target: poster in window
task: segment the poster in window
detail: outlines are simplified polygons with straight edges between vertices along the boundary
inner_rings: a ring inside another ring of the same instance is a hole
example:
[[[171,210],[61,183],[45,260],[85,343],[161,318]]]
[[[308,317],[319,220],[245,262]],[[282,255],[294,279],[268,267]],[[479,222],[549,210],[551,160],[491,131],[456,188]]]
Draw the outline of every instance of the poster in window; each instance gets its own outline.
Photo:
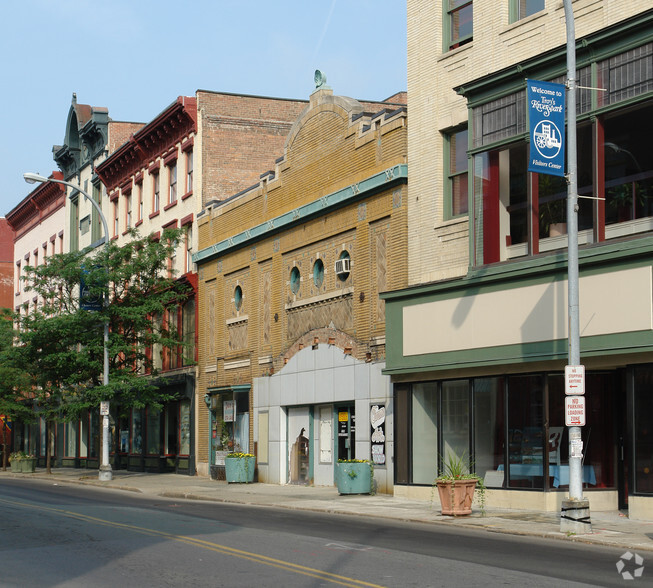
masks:
[[[372,462],[376,465],[385,465],[386,461],[385,446],[385,423],[386,409],[384,404],[376,404],[371,406],[370,416],[371,434],[371,444]]]
[[[223,402],[223,418],[224,422],[235,422],[235,400],[228,400]]]

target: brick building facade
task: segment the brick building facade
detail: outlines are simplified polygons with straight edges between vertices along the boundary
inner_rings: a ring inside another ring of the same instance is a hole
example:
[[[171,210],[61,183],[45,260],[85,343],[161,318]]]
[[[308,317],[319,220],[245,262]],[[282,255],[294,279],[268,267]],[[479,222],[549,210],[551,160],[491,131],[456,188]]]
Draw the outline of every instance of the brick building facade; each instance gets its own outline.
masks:
[[[0,218],[0,308],[14,308],[14,230],[9,223],[6,218]]]
[[[528,131],[526,79],[566,84],[565,16],[562,3],[549,0],[498,3],[487,0],[453,3],[408,0],[408,90],[410,96],[408,238],[409,289],[385,295],[388,326],[386,373],[392,376],[396,411],[395,494],[428,498],[435,473],[443,466],[441,456],[470,456],[478,474],[485,478],[488,505],[557,510],[569,491],[569,436],[565,423],[565,365],[568,360],[566,178],[528,171],[530,142]],[[577,120],[578,203],[581,360],[586,370],[587,425],[582,427],[583,485],[593,510],[628,508],[632,517],[653,517],[652,411],[653,335],[650,245],[653,233],[653,159],[647,124],[653,113],[653,13],[648,2],[573,1],[576,40]]]
[[[385,354],[385,314],[379,292],[406,284],[406,129],[405,93],[390,98],[395,102],[362,103],[334,95],[330,89],[318,88],[290,130],[272,168],[263,168],[259,183],[221,203],[208,202],[198,220],[199,250],[195,257],[199,271],[200,315],[206,317],[199,329],[199,393],[206,402],[199,418],[198,459],[215,476],[220,476],[225,453],[233,449],[257,453],[259,480],[275,483],[297,482],[333,485],[333,465],[339,457],[371,458],[372,449],[369,435],[371,406],[388,415],[383,427],[388,441],[377,445],[377,482],[381,491],[391,490],[392,466],[384,457],[391,454],[392,409],[387,379],[381,375]],[[306,438],[303,452],[292,450],[298,436]],[[306,459],[301,464],[292,461],[301,454]],[[338,423],[347,431],[339,438]]]

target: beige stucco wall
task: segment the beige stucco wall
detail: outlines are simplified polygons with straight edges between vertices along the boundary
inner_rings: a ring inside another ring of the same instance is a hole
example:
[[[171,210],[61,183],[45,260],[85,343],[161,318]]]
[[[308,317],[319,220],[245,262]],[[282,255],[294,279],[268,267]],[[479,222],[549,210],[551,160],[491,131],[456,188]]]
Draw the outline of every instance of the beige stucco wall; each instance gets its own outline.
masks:
[[[403,316],[403,352],[405,356],[487,347],[529,343],[567,338],[567,281],[563,280],[455,298],[404,307]],[[641,331],[650,331],[653,327],[653,294],[651,266],[580,277],[580,327],[582,337]]]

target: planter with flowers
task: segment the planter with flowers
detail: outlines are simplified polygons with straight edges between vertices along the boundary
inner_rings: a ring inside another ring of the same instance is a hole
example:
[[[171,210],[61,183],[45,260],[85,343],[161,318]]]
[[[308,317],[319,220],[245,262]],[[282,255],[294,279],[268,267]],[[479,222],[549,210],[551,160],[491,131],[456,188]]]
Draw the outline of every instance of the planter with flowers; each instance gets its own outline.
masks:
[[[459,457],[454,454],[449,454],[443,465],[443,472],[436,478],[434,483],[438,490],[441,506],[441,513],[445,515],[456,516],[468,515],[472,513],[472,504],[476,489],[478,489],[478,501],[482,512],[484,512],[485,502],[485,488],[482,478],[469,470],[469,463],[464,454]]]
[[[370,494],[373,486],[373,468],[372,463],[368,460],[339,460],[336,465],[335,474],[335,480],[339,494]]]
[[[11,453],[9,460],[11,465],[12,472],[17,473],[31,473],[35,472],[36,460],[36,456],[20,451],[18,452]]]
[[[253,454],[238,452],[233,452],[225,455],[225,478],[228,483],[252,483],[254,480],[255,466],[255,457]]]

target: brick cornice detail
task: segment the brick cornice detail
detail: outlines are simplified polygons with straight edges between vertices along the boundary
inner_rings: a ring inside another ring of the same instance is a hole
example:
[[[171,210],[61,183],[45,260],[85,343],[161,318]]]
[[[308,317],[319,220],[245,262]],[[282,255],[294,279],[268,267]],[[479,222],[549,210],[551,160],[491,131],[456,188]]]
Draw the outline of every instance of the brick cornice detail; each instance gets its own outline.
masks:
[[[182,96],[156,118],[131,136],[129,140],[98,166],[96,170],[98,175],[107,188],[111,190],[146,166],[148,161],[156,159],[171,148],[196,132],[197,126],[197,109],[195,97],[186,97]]]
[[[65,206],[66,192],[65,187],[60,184],[52,182],[46,182],[37,186],[22,202],[6,215],[7,222],[16,233],[16,239],[35,225],[42,221],[58,210]],[[54,172],[51,176],[55,179],[62,179],[64,175],[60,172]]]

